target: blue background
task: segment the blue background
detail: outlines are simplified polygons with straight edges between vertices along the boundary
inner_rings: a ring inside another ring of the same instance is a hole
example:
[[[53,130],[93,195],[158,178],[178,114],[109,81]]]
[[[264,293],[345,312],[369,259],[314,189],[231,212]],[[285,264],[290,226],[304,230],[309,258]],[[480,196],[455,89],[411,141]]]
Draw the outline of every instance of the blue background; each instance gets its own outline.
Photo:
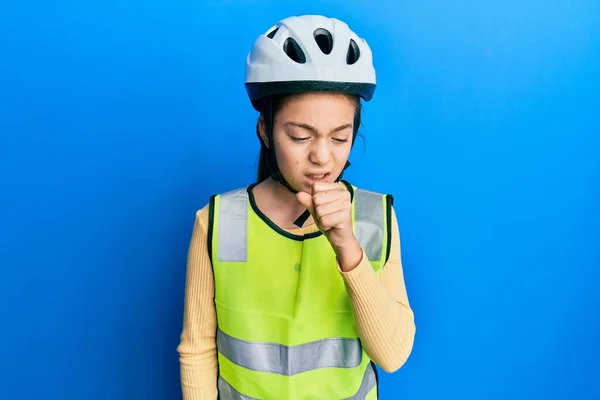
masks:
[[[600,399],[600,297],[597,293],[600,262],[600,2],[589,0],[355,2],[197,1],[7,1],[0,6],[0,164],[1,179],[0,242],[0,399],[180,399],[177,352],[182,319],[186,255],[195,211],[205,205],[211,194],[248,184],[254,179],[259,146],[254,129],[256,118],[243,88],[245,57],[255,37],[289,14],[320,13],[343,19],[372,45],[380,85],[373,101],[365,106],[363,140],[356,144],[346,177],[357,185],[394,194],[401,231],[406,284],[416,314],[417,334],[413,354],[400,372],[381,375],[383,399]]]

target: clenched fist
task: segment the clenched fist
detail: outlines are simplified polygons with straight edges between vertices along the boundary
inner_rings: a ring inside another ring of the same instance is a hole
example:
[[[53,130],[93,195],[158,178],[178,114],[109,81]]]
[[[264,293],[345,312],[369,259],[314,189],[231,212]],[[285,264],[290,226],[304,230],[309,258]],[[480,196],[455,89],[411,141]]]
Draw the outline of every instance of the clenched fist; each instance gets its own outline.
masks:
[[[362,256],[362,251],[354,235],[351,214],[352,209],[351,196],[346,186],[342,183],[316,182],[312,188],[312,193],[300,192],[296,195],[299,202],[309,210],[316,224],[329,241],[337,256],[342,270],[350,270],[354,268],[360,263]]]

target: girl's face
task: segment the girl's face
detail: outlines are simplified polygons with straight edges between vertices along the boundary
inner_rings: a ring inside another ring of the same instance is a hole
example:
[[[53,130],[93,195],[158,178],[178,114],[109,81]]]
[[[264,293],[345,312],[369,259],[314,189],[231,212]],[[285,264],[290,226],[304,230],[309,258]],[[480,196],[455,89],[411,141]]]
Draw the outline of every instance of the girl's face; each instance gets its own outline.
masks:
[[[326,93],[309,93],[291,97],[275,116],[273,132],[274,147],[278,166],[283,176],[294,189],[311,193],[312,184],[319,181],[334,182],[341,173],[347,161],[352,147],[354,118],[356,110],[356,106],[353,100],[343,95]]]

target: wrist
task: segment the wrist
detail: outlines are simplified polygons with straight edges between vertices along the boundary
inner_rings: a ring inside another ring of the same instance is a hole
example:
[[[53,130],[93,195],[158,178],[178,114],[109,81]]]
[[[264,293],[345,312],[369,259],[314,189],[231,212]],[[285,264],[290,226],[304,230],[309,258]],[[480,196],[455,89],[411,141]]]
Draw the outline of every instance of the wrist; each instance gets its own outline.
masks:
[[[356,268],[360,263],[362,261],[363,251],[355,237],[351,238],[353,239],[339,246],[336,246],[335,250],[337,258],[340,268],[343,272],[348,272]]]

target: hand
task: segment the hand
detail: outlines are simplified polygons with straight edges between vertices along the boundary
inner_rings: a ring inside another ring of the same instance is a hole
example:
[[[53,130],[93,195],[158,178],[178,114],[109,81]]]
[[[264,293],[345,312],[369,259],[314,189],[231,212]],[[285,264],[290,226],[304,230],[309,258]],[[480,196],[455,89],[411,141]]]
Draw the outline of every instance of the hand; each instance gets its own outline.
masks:
[[[313,185],[311,194],[300,192],[296,194],[298,201],[309,210],[316,224],[329,241],[337,256],[342,270],[351,270],[360,263],[362,256],[362,251],[354,234],[351,214],[352,206],[350,193],[343,183],[336,183],[318,182]]]

